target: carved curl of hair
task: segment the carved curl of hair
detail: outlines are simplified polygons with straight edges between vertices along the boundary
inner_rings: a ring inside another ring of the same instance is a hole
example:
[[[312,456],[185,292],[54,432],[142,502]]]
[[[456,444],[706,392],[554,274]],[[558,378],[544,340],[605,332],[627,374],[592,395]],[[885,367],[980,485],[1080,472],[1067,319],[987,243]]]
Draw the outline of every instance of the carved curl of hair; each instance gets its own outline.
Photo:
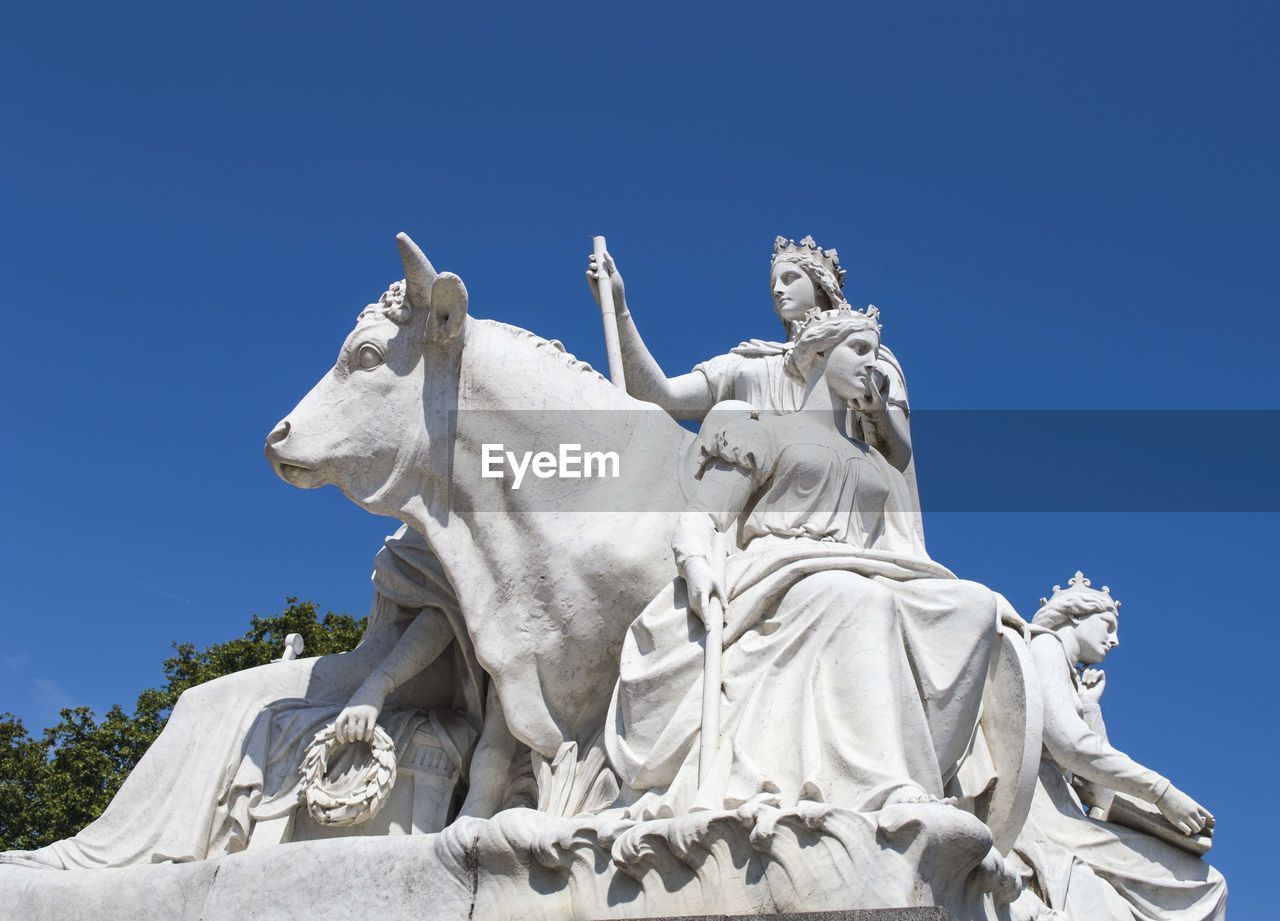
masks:
[[[1055,631],[1093,615],[1105,612],[1117,613],[1117,604],[1109,594],[1090,589],[1063,593],[1045,602],[1033,617],[1032,623],[1036,626]]]
[[[392,283],[389,287],[380,297],[378,302],[367,305],[358,316],[359,321],[370,315],[379,315],[385,317],[398,325],[404,325],[410,318],[410,309],[406,299],[407,289],[406,281],[402,279]]]
[[[812,321],[802,329],[795,344],[786,356],[784,370],[794,380],[803,383],[819,359],[854,333],[869,330],[879,332],[880,326],[875,317],[865,313],[849,310],[847,304],[839,309]]]

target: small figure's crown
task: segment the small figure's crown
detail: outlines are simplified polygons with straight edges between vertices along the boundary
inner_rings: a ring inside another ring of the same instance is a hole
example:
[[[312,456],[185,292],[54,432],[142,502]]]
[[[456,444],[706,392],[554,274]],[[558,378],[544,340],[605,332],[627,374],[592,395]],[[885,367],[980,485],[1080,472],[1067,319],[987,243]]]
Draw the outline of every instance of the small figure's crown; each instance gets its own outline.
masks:
[[[874,305],[869,305],[864,311],[856,311],[845,301],[834,308],[824,310],[818,307],[811,308],[801,320],[795,321],[794,334],[795,339],[809,326],[814,323],[820,321],[846,319],[862,319],[866,321],[868,327],[879,331],[881,327],[878,308]]]
[[[818,246],[811,235],[806,235],[798,244],[793,240],[780,236],[775,237],[773,259],[775,263],[781,258],[791,257],[797,261],[805,261],[810,258],[832,275],[840,288],[843,288],[847,272],[840,265],[837,250],[833,248],[825,250]]]
[[[1064,589],[1058,585],[1054,585],[1052,599],[1056,599],[1063,595],[1088,593],[1105,595],[1108,599],[1112,600],[1117,611],[1122,603],[1111,597],[1109,587],[1105,585],[1099,590],[1092,587],[1091,580],[1084,576],[1083,571],[1077,570],[1076,574],[1069,580],[1068,587]],[[1049,603],[1051,599],[1041,598],[1041,607]]]

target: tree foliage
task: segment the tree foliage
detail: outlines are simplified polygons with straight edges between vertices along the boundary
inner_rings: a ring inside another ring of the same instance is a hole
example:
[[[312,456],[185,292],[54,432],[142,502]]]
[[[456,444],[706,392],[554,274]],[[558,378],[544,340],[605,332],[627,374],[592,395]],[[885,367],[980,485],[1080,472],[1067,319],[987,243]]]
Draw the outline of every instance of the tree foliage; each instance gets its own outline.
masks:
[[[0,849],[31,849],[72,835],[100,815],[131,770],[162,729],[183,690],[227,674],[279,659],[288,633],[303,635],[306,656],[333,654],[354,648],[364,630],[366,620],[330,612],[320,618],[316,605],[290,597],[283,612],[269,617],[253,616],[245,636],[199,649],[190,643],[174,643],[175,654],[162,662],[163,686],[142,691],[131,714],[114,704],[99,721],[88,707],[63,708],[59,722],[34,738],[19,718],[9,713],[0,713]]]

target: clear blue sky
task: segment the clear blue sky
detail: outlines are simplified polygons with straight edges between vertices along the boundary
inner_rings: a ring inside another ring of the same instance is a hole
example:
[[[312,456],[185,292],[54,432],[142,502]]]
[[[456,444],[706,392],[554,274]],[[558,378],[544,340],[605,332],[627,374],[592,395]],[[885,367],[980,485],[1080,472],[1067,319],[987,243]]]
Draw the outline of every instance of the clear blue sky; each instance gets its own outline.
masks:
[[[420,5],[281,4],[25,5],[8,10],[0,39],[0,299],[7,331],[0,456],[0,705],[40,728],[69,703],[102,709],[156,683],[171,641],[224,641],[293,594],[348,613],[367,609],[372,556],[389,527],[330,491],[300,492],[275,479],[260,454],[264,435],[326,369],[359,309],[401,273],[392,237],[403,228],[469,285],[473,314],[527,326],[602,366],[600,320],[582,279],[591,233],[605,233],[625,275],[636,319],[667,371],[679,372],[747,337],[775,335],[766,284],[772,237],[809,234],[841,250],[853,303],[877,303],[919,409],[1280,409],[1278,240],[1277,15],[1270,4],[798,4],[790,15],[747,5]],[[1220,818],[1215,860],[1231,882],[1234,919],[1269,916],[1276,798],[1266,778],[1279,753],[1273,704],[1276,514],[932,514],[927,522],[932,554],[959,573],[1003,591],[1022,612],[1079,566],[1126,601],[1105,701],[1113,740],[1205,802]],[[1227,438],[1201,474],[1212,481],[1275,465],[1274,457],[1242,455]],[[948,457],[920,456],[923,489]],[[1169,438],[1170,453],[1200,438],[1196,426]]]

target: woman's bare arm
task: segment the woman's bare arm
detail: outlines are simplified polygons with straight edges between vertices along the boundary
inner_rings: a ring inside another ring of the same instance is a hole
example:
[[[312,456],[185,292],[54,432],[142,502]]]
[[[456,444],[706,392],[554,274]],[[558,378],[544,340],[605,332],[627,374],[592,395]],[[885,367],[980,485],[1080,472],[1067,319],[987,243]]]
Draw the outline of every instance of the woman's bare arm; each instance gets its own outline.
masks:
[[[1105,738],[1092,730],[1075,709],[1076,692],[1057,640],[1048,636],[1037,636],[1030,645],[1041,678],[1044,700],[1044,742],[1055,761],[1063,768],[1084,779],[1154,804],[1165,818],[1182,833],[1192,835],[1214,825],[1214,818],[1211,812],[1156,772],[1144,767],[1110,745]]]
[[[700,419],[712,408],[713,396],[706,379],[699,371],[668,378],[645,344],[629,311],[623,281],[611,256],[606,253],[604,272],[608,274],[612,287],[623,365],[628,393],[642,400],[654,403],[677,419]],[[601,272],[593,254],[588,261],[587,280],[594,296],[599,303],[599,277]]]
[[[618,316],[619,337],[628,392],[639,399],[656,404],[677,419],[701,420],[713,406],[713,398],[706,376],[696,371],[668,378],[647,348],[625,304]]]
[[[444,615],[436,608],[425,608],[416,616],[381,663],[374,669],[352,696],[336,722],[337,736],[342,741],[371,741],[378,716],[388,696],[398,687],[435,661],[453,638],[453,631]]]
[[[1104,737],[1093,731],[1076,711],[1076,692],[1059,642],[1051,636],[1037,636],[1030,645],[1041,680],[1044,700],[1044,743],[1055,761],[1064,769],[1095,783],[1155,804],[1169,787],[1169,781],[1154,771],[1146,768],[1110,745]]]
[[[851,405],[859,420],[864,440],[879,451],[899,472],[906,472],[912,458],[912,448],[909,424],[909,412],[905,404],[890,399],[889,392],[891,385],[883,372],[872,373],[867,392]]]
[[[883,404],[878,410],[861,414],[866,440],[880,452],[890,464],[900,472],[905,472],[913,456],[907,412],[900,408],[889,404]]]

